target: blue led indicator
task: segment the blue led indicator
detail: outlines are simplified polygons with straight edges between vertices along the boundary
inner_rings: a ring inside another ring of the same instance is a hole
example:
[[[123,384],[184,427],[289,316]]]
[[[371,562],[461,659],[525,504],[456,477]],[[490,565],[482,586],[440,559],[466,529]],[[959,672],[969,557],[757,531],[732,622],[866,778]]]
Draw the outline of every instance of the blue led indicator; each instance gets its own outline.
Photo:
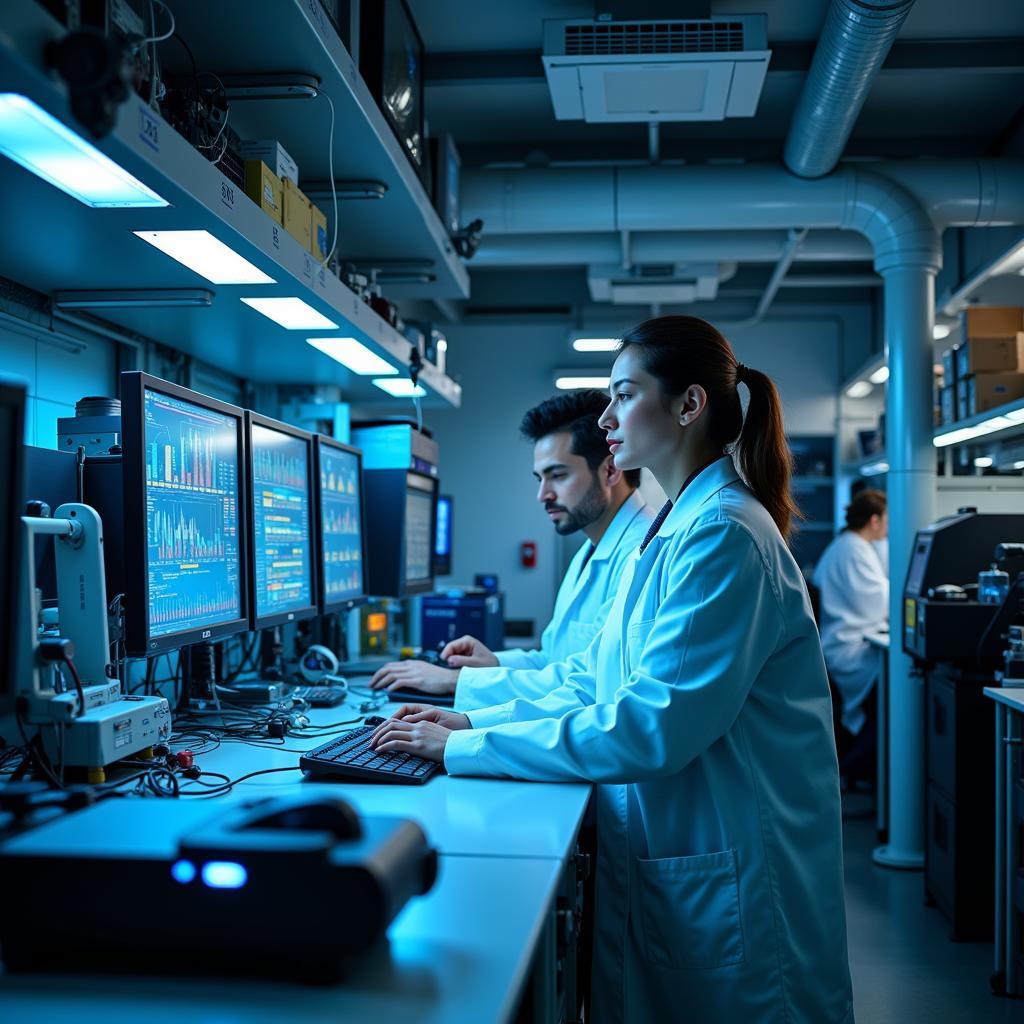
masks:
[[[172,865],[171,870],[172,877],[178,882],[182,884],[187,884],[194,880],[196,876],[196,870],[195,866],[191,861],[185,860],[179,860]]]
[[[202,880],[207,886],[215,888],[234,889],[243,887],[247,881],[247,872],[244,866],[236,862],[218,861],[211,861],[202,867]]]

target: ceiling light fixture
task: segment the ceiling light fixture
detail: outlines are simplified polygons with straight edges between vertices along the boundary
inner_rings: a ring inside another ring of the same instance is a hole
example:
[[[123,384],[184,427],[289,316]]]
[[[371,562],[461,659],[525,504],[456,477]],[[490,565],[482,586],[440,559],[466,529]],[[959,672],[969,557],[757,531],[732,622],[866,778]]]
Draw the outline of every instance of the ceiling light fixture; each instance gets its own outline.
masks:
[[[616,351],[620,343],[620,339],[614,338],[601,338],[581,337],[573,339],[572,344],[573,349],[580,352],[600,353]]]
[[[372,380],[373,385],[386,392],[393,397],[404,398],[422,397],[427,394],[426,390],[418,384],[413,384],[410,378],[384,378]]]
[[[890,374],[889,366],[883,365],[876,370],[870,375],[869,380],[871,384],[879,385],[886,382],[889,378]]]
[[[398,369],[353,337],[316,337],[306,339],[308,344],[358,375],[366,376],[398,374]]]
[[[866,380],[858,380],[851,384],[845,391],[846,396],[853,399],[858,399],[863,398],[870,394],[873,389],[872,384]]]
[[[286,329],[292,330],[327,329],[337,329],[339,325],[322,314],[298,297],[269,297],[265,298],[243,297],[242,302]]]
[[[556,377],[555,382],[555,387],[560,390],[568,390],[587,389],[591,388],[604,390],[609,387],[610,379],[608,374],[600,375],[575,375],[569,374]]]
[[[16,93],[0,92],[0,151],[43,180],[90,207],[102,208],[167,207],[168,202],[62,123],[25,96]]]
[[[215,284],[275,284],[274,280],[213,235],[204,230],[181,230],[153,231],[135,230],[133,234],[191,270]]]

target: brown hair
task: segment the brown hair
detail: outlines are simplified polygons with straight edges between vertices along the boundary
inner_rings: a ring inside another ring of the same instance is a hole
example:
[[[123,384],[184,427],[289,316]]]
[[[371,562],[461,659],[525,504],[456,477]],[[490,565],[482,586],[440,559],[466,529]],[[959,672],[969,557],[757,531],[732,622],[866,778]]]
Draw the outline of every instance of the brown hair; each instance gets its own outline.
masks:
[[[845,515],[846,521],[845,529],[857,531],[863,528],[874,515],[883,516],[887,509],[887,498],[885,493],[879,490],[867,489],[858,493],[851,501],[847,507]]]
[[[734,452],[741,474],[756,497],[765,506],[784,538],[789,536],[794,518],[802,518],[790,492],[792,457],[785,438],[780,398],[774,382],[765,374],[739,364],[728,341],[713,325],[697,317],[676,315],[649,319],[626,333],[619,348],[636,347],[645,370],[657,379],[665,395],[682,395],[689,386],[700,385],[707,394],[707,433],[710,441]],[[745,383],[751,395],[745,418],[738,391],[739,383]]]

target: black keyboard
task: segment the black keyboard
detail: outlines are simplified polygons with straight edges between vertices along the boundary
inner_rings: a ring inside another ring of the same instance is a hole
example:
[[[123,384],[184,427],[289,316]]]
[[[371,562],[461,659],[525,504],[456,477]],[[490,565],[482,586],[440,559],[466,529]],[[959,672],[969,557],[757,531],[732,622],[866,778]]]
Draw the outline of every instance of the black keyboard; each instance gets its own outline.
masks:
[[[380,753],[369,748],[369,739],[384,719],[370,718],[367,724],[300,756],[300,768],[311,775],[339,777],[379,783],[422,784],[441,769],[438,763],[405,753]]]
[[[348,692],[344,687],[322,686],[299,686],[290,692],[289,696],[306,700],[312,707],[334,707],[344,702]]]

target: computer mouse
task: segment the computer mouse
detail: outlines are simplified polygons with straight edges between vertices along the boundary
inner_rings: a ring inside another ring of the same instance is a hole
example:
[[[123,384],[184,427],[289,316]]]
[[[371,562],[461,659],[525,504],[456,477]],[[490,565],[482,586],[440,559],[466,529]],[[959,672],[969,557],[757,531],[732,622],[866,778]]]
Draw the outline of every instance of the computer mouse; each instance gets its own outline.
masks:
[[[256,814],[246,822],[245,828],[320,831],[330,832],[338,839],[357,839],[363,834],[359,818],[353,807],[345,801],[337,798],[320,797],[272,810],[262,815]]]

